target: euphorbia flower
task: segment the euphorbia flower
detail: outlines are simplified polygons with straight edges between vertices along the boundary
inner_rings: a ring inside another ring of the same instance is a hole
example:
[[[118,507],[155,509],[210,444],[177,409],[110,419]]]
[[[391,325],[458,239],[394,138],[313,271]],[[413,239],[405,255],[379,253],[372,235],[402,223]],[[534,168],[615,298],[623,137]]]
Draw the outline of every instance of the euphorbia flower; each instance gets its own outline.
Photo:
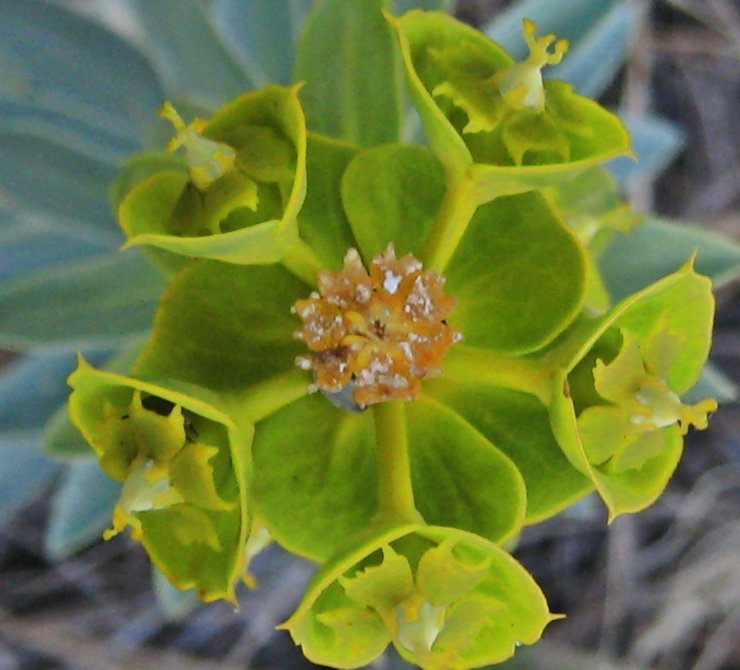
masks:
[[[668,384],[673,340],[665,331],[659,330],[646,338],[642,346],[628,330],[622,330],[623,345],[616,357],[608,365],[598,359],[593,370],[595,390],[610,405],[597,405],[586,408],[578,417],[578,426],[585,450],[592,464],[603,465],[612,473],[639,467],[661,451],[665,443],[665,435],[660,429],[677,425],[682,435],[686,434],[692,425],[699,430],[707,428],[707,413],[717,410],[716,400],[707,399],[693,405],[684,405]]]
[[[679,399],[697,380],[709,351],[714,304],[709,279],[696,274],[690,261],[675,273],[627,298],[599,318],[582,320],[546,357],[555,369],[550,408],[553,427],[559,443],[574,466],[590,477],[607,505],[611,519],[622,513],[639,511],[653,502],[664,489],[678,462],[683,447],[683,437],[691,426],[702,429],[707,427],[707,414],[717,409],[715,400],[706,399],[694,405],[684,405]]]
[[[97,455],[102,469],[112,478],[122,482],[121,496],[114,510],[112,528],[104,535],[108,539],[130,525],[133,538],[142,542],[156,565],[181,589],[195,587],[203,600],[235,599],[234,587],[245,568],[245,549],[250,521],[246,490],[250,456],[245,452],[252,426],[238,426],[218,406],[217,400],[208,391],[179,383],[149,380],[96,370],[80,358],[79,367],[68,380],[74,391],[70,400],[70,414]]]

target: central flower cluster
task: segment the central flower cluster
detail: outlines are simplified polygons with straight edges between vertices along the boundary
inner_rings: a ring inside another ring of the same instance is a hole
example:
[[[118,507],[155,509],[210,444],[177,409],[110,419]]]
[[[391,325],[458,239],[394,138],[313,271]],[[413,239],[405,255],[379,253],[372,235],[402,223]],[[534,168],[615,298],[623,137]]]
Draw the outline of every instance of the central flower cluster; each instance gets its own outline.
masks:
[[[343,269],[335,275],[327,272],[320,273],[318,291],[295,303],[293,310],[302,320],[303,325],[295,335],[306,343],[310,353],[295,360],[300,368],[314,371],[314,389],[332,394],[350,390],[354,404],[362,407],[387,400],[412,399],[419,393],[421,379],[440,374],[442,361],[449,346],[462,339],[462,335],[447,325],[446,320],[455,307],[455,300],[443,292],[445,278],[423,269],[422,263],[411,255],[397,259],[393,245],[389,244],[384,252],[372,260],[367,272],[356,249],[350,249],[345,256]]]

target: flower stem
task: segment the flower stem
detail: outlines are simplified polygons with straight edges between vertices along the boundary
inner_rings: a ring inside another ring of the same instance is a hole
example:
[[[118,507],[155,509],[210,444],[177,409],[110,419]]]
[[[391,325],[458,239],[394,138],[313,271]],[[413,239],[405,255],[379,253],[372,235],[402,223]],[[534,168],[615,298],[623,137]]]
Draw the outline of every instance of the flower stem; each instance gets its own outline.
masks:
[[[318,280],[318,275],[323,266],[321,262],[313,250],[304,241],[297,237],[295,237],[286,248],[282,261],[284,266],[299,278],[312,287],[316,287]]]
[[[415,506],[411,478],[404,401],[380,402],[372,407],[375,423],[379,470],[378,475],[378,510],[376,521],[400,523],[424,523]]]
[[[237,396],[231,404],[233,408],[232,415],[242,420],[253,424],[267,417],[300,398],[308,394],[309,381],[305,373],[298,370],[291,370],[250,386]]]
[[[545,405],[549,404],[555,371],[551,370],[546,359],[510,355],[459,346],[452,349],[444,361],[444,377],[465,382],[473,382],[477,384],[496,386],[535,395]]]
[[[442,274],[455,251],[467,228],[477,208],[478,203],[473,193],[475,183],[471,178],[463,177],[449,187],[442,202],[436,222],[429,238],[425,251],[426,267],[432,271]]]

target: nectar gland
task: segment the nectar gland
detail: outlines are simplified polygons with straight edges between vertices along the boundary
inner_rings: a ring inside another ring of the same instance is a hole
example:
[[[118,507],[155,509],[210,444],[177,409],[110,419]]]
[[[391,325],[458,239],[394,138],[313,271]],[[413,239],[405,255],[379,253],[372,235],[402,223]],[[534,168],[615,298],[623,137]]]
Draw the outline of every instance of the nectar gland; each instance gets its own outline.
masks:
[[[419,393],[422,378],[441,375],[441,363],[449,346],[463,337],[445,322],[455,307],[455,300],[443,292],[444,278],[431,271],[423,271],[421,262],[409,254],[397,260],[393,245],[389,244],[384,252],[372,260],[367,272],[356,249],[349,249],[344,259],[344,266],[336,275],[323,271],[319,276],[318,292],[313,292],[307,299],[297,301],[292,309],[304,323],[294,336],[304,342],[311,352],[296,359],[296,366],[313,372],[314,380],[311,390],[334,394],[350,389],[354,403],[360,407],[391,400],[411,400]]]

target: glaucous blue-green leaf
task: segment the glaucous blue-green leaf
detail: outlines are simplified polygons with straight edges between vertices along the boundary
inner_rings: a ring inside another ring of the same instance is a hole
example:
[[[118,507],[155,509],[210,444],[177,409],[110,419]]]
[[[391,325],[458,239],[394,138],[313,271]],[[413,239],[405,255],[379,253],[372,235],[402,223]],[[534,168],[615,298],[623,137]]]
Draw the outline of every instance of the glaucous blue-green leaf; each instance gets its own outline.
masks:
[[[211,13],[217,30],[235,50],[250,78],[258,86],[274,83],[291,84],[294,56],[294,43],[297,39],[311,5],[311,0],[273,0],[268,3],[257,0],[217,0],[212,3]]]
[[[153,567],[151,576],[152,578],[152,584],[157,603],[164,614],[170,621],[179,621],[189,614],[197,607],[200,602],[194,590],[184,590],[176,588],[166,579],[164,575]]]
[[[584,252],[573,235],[555,216],[542,196],[534,192],[501,198],[479,207],[444,273],[447,279],[446,289],[458,303],[449,321],[464,336],[466,346],[520,353],[537,349],[551,340],[574,319],[582,304],[585,278]]]
[[[445,190],[444,174],[440,165],[432,153],[424,147],[395,144],[370,148],[359,153],[349,164],[342,180],[342,203],[366,264],[379,255],[392,243],[398,257],[410,253],[423,260],[423,246],[433,227]]]
[[[236,266],[209,261],[200,261],[184,269],[168,286],[155,319],[153,336],[136,369],[149,375],[172,377],[229,394],[239,393],[256,384],[295,369],[294,360],[306,347],[292,336],[301,321],[289,311],[295,301],[306,296],[310,289],[281,266]]]
[[[729,403],[737,400],[739,396],[739,392],[738,385],[731,379],[718,367],[710,361],[706,365],[702,371],[698,380],[686,393],[683,397],[684,401],[690,403],[697,402],[704,398],[710,397],[714,398],[720,403]]]
[[[66,397],[69,390],[64,380],[76,365],[75,355],[69,351],[62,353],[49,353],[19,358],[3,368],[0,378],[0,431],[31,429],[39,429],[46,420]],[[95,358],[100,361],[99,353]]]
[[[305,82],[301,95],[309,129],[360,146],[369,146],[398,140],[402,113],[400,94],[401,75],[392,33],[381,13],[387,4],[382,0],[318,0],[314,5],[298,45],[295,80]]]
[[[148,245],[184,256],[212,258],[238,264],[260,264],[277,262],[289,253],[297,238],[296,217],[306,194],[306,139],[305,124],[295,88],[270,86],[240,96],[219,110],[200,131],[189,126],[177,132],[187,150],[188,169],[160,171],[141,182],[128,193],[118,209],[119,221],[129,238],[128,245]],[[218,171],[201,184],[196,178],[205,167]],[[218,152],[231,151],[230,161],[226,165]]]
[[[572,84],[579,93],[594,97],[599,96],[613,79],[626,57],[629,44],[630,31],[635,12],[634,7],[622,0],[565,0],[555,3],[544,0],[522,0],[511,5],[505,10],[496,14],[483,30],[489,37],[503,46],[515,57],[520,59],[526,56],[526,49],[521,40],[521,23],[524,18],[533,20],[542,34],[553,33],[569,41],[569,53],[562,63],[544,72],[547,78],[562,79]]]
[[[538,640],[544,628],[554,617],[550,614],[544,597],[534,581],[516,561],[497,546],[473,534],[447,527],[412,525],[369,534],[362,542],[336,556],[315,575],[295,613],[283,624],[311,662],[334,667],[359,667],[373,662],[391,641],[404,659],[422,667],[433,668],[472,668],[499,662],[511,657],[519,644],[531,644]]]
[[[627,232],[643,220],[620,196],[616,182],[605,168],[594,166],[567,180],[560,180],[555,184],[544,188],[543,192],[559,216],[575,234],[586,249],[586,292],[585,309],[594,314],[603,313],[611,304],[611,299],[598,267],[597,260],[602,254],[615,232]]]
[[[365,529],[377,511],[377,463],[372,415],[368,413],[350,413],[337,409],[321,394],[300,399],[257,424],[253,448],[254,470],[254,497],[257,515],[264,521],[274,539],[292,552],[317,561],[324,561],[346,544],[353,535]]]
[[[536,523],[556,514],[593,489],[590,481],[570,464],[559,447],[552,433],[546,407],[534,396],[484,383],[477,377],[462,378],[457,375],[449,360],[443,378],[425,383],[425,390],[456,412],[474,428],[482,434],[514,463],[524,481],[526,489],[526,512],[524,524]],[[491,488],[497,489],[499,480],[490,478],[489,482],[497,481]],[[452,350],[447,359],[456,357],[458,352]],[[485,366],[486,360],[481,356],[480,366]]]
[[[116,168],[109,163],[101,161],[92,155],[85,155],[49,140],[33,136],[4,132],[0,136],[0,180],[3,185],[3,191],[9,202],[56,217],[66,218],[97,231],[113,241],[118,238],[107,198],[108,188],[116,174]]]
[[[340,193],[342,178],[349,163],[357,153],[357,148],[335,139],[309,132],[307,148],[307,190],[306,199],[298,215],[298,224],[301,237],[321,259],[324,268],[336,272],[341,268],[343,258],[349,248],[356,248],[357,245],[345,213]]]
[[[17,511],[41,493],[59,467],[58,463],[51,460],[41,450],[41,431],[36,428],[28,428],[4,431],[0,431],[0,457],[2,464],[0,471],[0,525],[10,520]]]
[[[574,466],[590,477],[607,505],[611,518],[625,512],[638,511],[651,504],[664,488],[680,457],[684,434],[692,423],[699,429],[706,427],[706,413],[717,407],[713,400],[703,400],[693,406],[681,404],[678,397],[695,383],[707,358],[710,343],[714,303],[709,279],[695,273],[691,265],[687,263],[678,271],[625,299],[602,317],[576,326],[549,354],[562,371],[554,376],[550,414],[554,432],[563,451]],[[647,460],[624,456],[612,451],[598,458],[588,444],[616,418],[625,428],[604,433],[604,438],[617,437],[613,448],[628,449],[630,444],[640,445],[636,438],[650,440],[651,447],[645,458],[658,446],[658,453]],[[605,377],[604,361],[590,354],[592,349],[607,352],[613,345],[604,346],[616,329],[621,333],[621,356],[627,361],[627,346],[636,347],[637,361],[620,373],[616,361],[608,363],[611,377]],[[598,394],[594,396],[577,380],[585,375]],[[635,382],[619,381],[621,373],[623,381],[634,376]]]
[[[653,178],[660,174],[686,146],[686,133],[674,123],[658,116],[642,117],[620,112],[620,116],[623,120],[630,134],[636,160],[626,157],[616,158],[609,162],[607,167],[617,178],[622,185],[630,185],[641,179]]]
[[[636,14],[636,8],[632,3],[616,0],[577,42],[571,42],[568,58],[545,74],[549,79],[561,79],[571,83],[580,94],[596,98],[604,93],[619,71],[628,56]],[[542,32],[549,32],[551,28],[541,25]],[[562,35],[567,38],[569,33],[563,31]]]
[[[75,108],[68,109],[63,112],[58,112],[24,100],[4,99],[0,93],[0,124],[5,131],[21,135],[29,135],[45,140],[52,141],[71,150],[87,155],[92,155],[105,162],[116,164],[127,155],[139,148],[138,137],[129,139],[116,135],[117,128],[108,129],[92,127],[75,116]]]
[[[117,246],[117,241],[110,244],[103,241],[70,235],[65,231],[56,230],[38,216],[29,213],[15,214],[0,215],[0,282],[4,283],[32,275],[47,268],[81,260],[89,256],[100,254]]]
[[[241,93],[254,87],[254,83],[227,46],[220,38],[205,7],[196,0],[160,0],[154,3],[144,0],[135,0],[134,6],[140,20],[140,26],[147,38],[146,45],[153,58],[153,65],[166,86],[168,96],[175,98],[190,98],[206,108],[212,108]]]
[[[161,103],[163,95],[160,85],[147,59],[123,39],[100,25],[54,4],[37,0],[1,0],[0,11],[3,17],[0,34],[0,98],[29,103],[53,113],[71,117],[100,133],[111,135],[122,141],[138,143],[149,119]]]
[[[392,23],[398,35],[412,99],[421,117],[431,147],[445,167],[449,183],[468,177],[476,184],[472,195],[481,203],[502,195],[524,191],[541,185],[544,179],[573,172],[631,151],[628,136],[620,121],[593,101],[575,94],[569,86],[561,82],[537,83],[538,70],[525,76],[523,63],[515,64],[505,51],[476,31],[442,14],[411,12]],[[548,58],[558,60],[551,53]]]
[[[616,299],[621,299],[647,286],[667,274],[693,253],[697,253],[695,264],[697,271],[711,278],[714,286],[719,287],[731,281],[740,275],[740,246],[734,241],[715,232],[668,220],[650,217],[640,226],[626,234],[615,235],[605,254],[600,257],[599,265],[611,295]]]
[[[554,33],[569,40],[572,48],[582,38],[588,35],[593,28],[611,9],[615,5],[620,4],[622,0],[563,0],[556,5],[546,0],[520,0],[504,10],[496,14],[484,28],[486,35],[509,51],[515,58],[524,58],[527,54],[526,45],[522,44],[521,37],[522,20],[527,18],[536,23],[542,33]]]
[[[52,498],[50,515],[45,537],[46,552],[54,559],[58,560],[67,558],[99,540],[104,530],[109,526],[115,504],[121,493],[121,485],[104,474],[95,460],[87,459],[66,466],[59,485]]]
[[[98,457],[100,466],[109,476],[124,483],[115,508],[109,537],[131,526],[133,537],[141,541],[156,566],[179,588],[195,588],[202,599],[208,601],[222,598],[234,601],[236,583],[240,579],[244,564],[244,549],[249,530],[251,513],[247,492],[251,467],[249,451],[253,430],[245,421],[238,425],[222,410],[219,398],[207,390],[180,382],[147,380],[94,369],[81,358],[78,368],[68,380],[74,391],[70,398],[70,415]]]
[[[137,253],[128,252],[94,257],[83,262],[70,263],[60,268],[49,268],[35,275],[0,286],[0,341],[13,348],[24,348],[44,345],[71,350],[112,347],[125,343],[149,330],[153,313],[163,285],[160,275]]]
[[[507,455],[453,411],[432,399],[420,398],[407,406],[407,426],[412,483],[416,507],[426,522],[433,525],[444,525],[471,532],[495,542],[500,542],[518,532],[524,519],[526,500],[524,480],[514,463]]]
[[[450,11],[454,8],[455,0],[392,0],[390,4],[393,15],[399,16],[413,9],[419,9],[427,11]]]

